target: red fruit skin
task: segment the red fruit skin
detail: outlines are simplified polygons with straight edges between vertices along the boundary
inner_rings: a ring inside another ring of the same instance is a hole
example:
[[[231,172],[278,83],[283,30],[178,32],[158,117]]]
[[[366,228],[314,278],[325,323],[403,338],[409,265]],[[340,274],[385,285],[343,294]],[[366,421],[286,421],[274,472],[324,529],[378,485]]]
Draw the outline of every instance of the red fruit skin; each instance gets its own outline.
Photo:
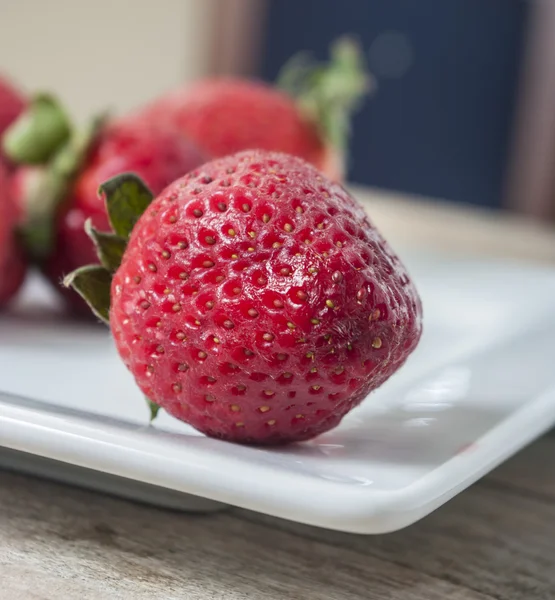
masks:
[[[343,177],[341,157],[321,138],[315,126],[303,117],[293,99],[276,88],[261,82],[232,78],[206,79],[190,86],[176,90],[162,97],[146,108],[143,115],[155,121],[168,121],[191,139],[209,156],[215,158],[254,148],[282,152],[298,156],[313,164],[331,179],[339,181]]]
[[[97,194],[100,184],[119,173],[130,171],[139,175],[156,195],[174,180],[201,164],[205,159],[195,146],[179,133],[163,127],[155,127],[144,121],[119,120],[110,124],[103,132],[85,167],[75,182],[71,194],[58,214],[56,229],[56,245],[51,256],[43,265],[43,269],[48,278],[65,298],[69,309],[80,315],[90,315],[90,311],[77,293],[60,285],[65,275],[84,265],[99,262],[92,243],[84,230],[84,222],[90,218],[97,229],[108,230],[109,224],[103,199]],[[20,198],[26,186],[31,185],[35,170],[30,167],[16,177]]]
[[[111,327],[119,353],[145,395],[175,417],[212,436],[243,443],[276,444],[309,439],[333,427],[370,392],[387,380],[403,363],[416,346],[421,334],[421,302],[405,268],[359,206],[342,187],[329,181],[303,160],[282,154],[252,151],[213,161],[172,184],[152,204],[134,228],[124,259],[112,282]]]
[[[13,298],[23,282],[26,268],[22,253],[14,233],[19,217],[17,207],[12,198],[8,171],[0,160],[0,308],[2,308]]]
[[[1,136],[11,123],[16,119],[26,106],[26,101],[22,95],[15,89],[9,81],[4,78],[0,77],[0,134]]]
[[[27,101],[19,91],[5,78],[0,77],[0,139],[5,131],[21,113],[27,105]],[[10,162],[0,148],[0,162],[3,162],[6,167],[11,170],[12,166]]]

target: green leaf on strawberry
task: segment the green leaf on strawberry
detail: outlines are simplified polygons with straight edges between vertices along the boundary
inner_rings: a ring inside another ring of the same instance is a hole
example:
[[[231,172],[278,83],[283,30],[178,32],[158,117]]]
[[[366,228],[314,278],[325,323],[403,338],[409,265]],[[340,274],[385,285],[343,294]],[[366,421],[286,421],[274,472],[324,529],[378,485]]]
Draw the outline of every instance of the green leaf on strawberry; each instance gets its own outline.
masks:
[[[35,261],[40,263],[49,255],[54,243],[56,217],[59,207],[63,204],[74,181],[78,175],[88,156],[106,119],[106,115],[100,115],[90,120],[85,127],[74,132],[68,140],[64,142],[38,174],[38,179],[29,194],[24,200],[26,218],[19,231],[28,255]]]
[[[123,173],[104,182],[100,187],[99,193],[104,194],[110,222],[115,233],[122,238],[128,238],[136,222],[153,200],[154,196],[142,179],[133,173]]]
[[[341,152],[345,151],[350,130],[350,116],[358,107],[362,99],[375,85],[374,81],[367,72],[361,49],[353,38],[343,37],[333,43],[330,50],[331,59],[328,64],[315,62],[309,54],[301,53],[294,56],[286,63],[278,75],[277,86],[295,98],[302,112],[317,125],[324,139],[328,140],[332,146]]]
[[[119,267],[131,232],[137,221],[153,200],[153,194],[142,180],[133,173],[123,173],[108,180],[99,187],[99,194],[104,195],[108,216],[114,232],[100,232],[93,227],[90,218],[85,225],[85,230],[93,242],[101,265],[86,266],[78,269],[66,277],[63,282],[66,287],[71,287],[79,293],[99,318],[105,322],[109,323],[110,297],[110,290],[112,275]]]
[[[147,397],[145,397],[145,400],[149,409],[150,413],[150,422],[152,423],[156,418],[160,409],[159,405],[155,403]]]
[[[109,325],[110,313],[110,293],[111,289],[112,275],[104,266],[98,265],[92,265],[79,268],[67,276],[63,282],[66,287],[71,287],[81,295],[88,304],[95,315],[105,323]]]
[[[153,195],[144,182],[134,173],[124,173],[108,180],[100,186],[99,193],[104,195],[109,220],[116,233],[97,231],[89,218],[85,224],[85,230],[93,242],[101,265],[86,266],[76,270],[64,279],[64,285],[77,291],[90,307],[94,314],[108,325],[110,317],[110,298],[112,275],[119,267],[126,248],[129,236],[136,222],[153,200]],[[155,420],[161,407],[147,397],[145,398],[150,415],[150,422]]]
[[[85,224],[85,230],[87,234],[93,242],[101,264],[112,273],[116,271],[120,264],[127,244],[127,240],[115,234],[107,232],[102,232],[95,229],[92,225],[90,217]]]
[[[49,94],[42,93],[35,96],[28,107],[3,135],[3,148],[5,153],[14,162],[20,164],[45,164],[61,147],[70,137],[72,129],[71,124],[66,112],[57,100]]]

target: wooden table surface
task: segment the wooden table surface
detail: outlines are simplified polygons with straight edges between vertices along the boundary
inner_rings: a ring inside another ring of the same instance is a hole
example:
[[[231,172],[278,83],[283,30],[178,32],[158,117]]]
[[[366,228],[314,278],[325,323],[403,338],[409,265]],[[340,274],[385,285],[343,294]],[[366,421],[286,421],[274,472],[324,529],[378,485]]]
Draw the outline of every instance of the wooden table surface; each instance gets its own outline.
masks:
[[[0,600],[216,599],[369,600],[551,600],[555,598],[555,433],[540,439],[478,483],[422,521],[402,531],[384,536],[355,536],[308,527],[233,508],[210,516],[174,513],[0,470]],[[393,243],[419,242],[434,247],[555,263],[555,236],[552,231],[513,219],[365,192],[371,215]]]

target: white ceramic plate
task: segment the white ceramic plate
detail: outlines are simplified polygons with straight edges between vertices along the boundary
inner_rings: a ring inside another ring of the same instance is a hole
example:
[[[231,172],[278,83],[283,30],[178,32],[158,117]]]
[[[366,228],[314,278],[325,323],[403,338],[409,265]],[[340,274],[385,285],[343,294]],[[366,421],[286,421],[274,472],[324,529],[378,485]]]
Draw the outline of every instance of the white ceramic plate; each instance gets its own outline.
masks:
[[[140,394],[117,357],[108,334],[102,327],[70,324],[36,306],[45,304],[46,290],[35,280],[29,283],[22,305],[14,314],[0,318],[0,391],[0,457],[16,469],[35,455],[38,464],[46,458],[67,466],[63,479],[146,499],[139,484],[148,484],[158,491],[147,500],[174,506],[175,491],[319,526],[360,533],[382,533],[405,527],[434,510],[555,423],[555,271],[506,264],[417,256],[409,252],[407,261],[423,297],[425,312],[425,333],[419,347],[402,371],[344,420],[340,427],[309,443],[271,450],[238,446],[206,438],[164,414],[154,427],[147,427],[147,413]],[[217,504],[197,504],[192,509],[214,508]],[[51,474],[54,470],[37,466],[36,471]],[[111,477],[111,484],[99,483],[102,476]]]

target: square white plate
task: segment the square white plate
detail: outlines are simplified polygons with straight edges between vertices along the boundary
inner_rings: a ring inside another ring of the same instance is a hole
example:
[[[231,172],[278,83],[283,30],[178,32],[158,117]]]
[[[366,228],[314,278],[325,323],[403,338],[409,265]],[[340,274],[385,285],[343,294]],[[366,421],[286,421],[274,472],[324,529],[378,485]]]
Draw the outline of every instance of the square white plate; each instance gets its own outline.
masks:
[[[425,256],[409,252],[406,261],[424,298],[425,332],[420,346],[404,368],[343,421],[339,428],[310,442],[281,449],[258,449],[208,439],[163,413],[154,427],[147,427],[147,413],[143,400],[116,354],[107,331],[100,326],[67,323],[36,305],[52,304],[47,291],[37,279],[30,280],[18,311],[0,318],[0,400],[0,447],[10,455],[51,459],[67,465],[66,480],[93,486],[99,474],[130,484],[126,495],[141,494],[132,485],[149,484],[171,496],[176,491],[314,525],[360,533],[383,533],[407,526],[435,509],[555,424],[555,271],[546,268]],[[88,476],[75,467],[89,468]]]

